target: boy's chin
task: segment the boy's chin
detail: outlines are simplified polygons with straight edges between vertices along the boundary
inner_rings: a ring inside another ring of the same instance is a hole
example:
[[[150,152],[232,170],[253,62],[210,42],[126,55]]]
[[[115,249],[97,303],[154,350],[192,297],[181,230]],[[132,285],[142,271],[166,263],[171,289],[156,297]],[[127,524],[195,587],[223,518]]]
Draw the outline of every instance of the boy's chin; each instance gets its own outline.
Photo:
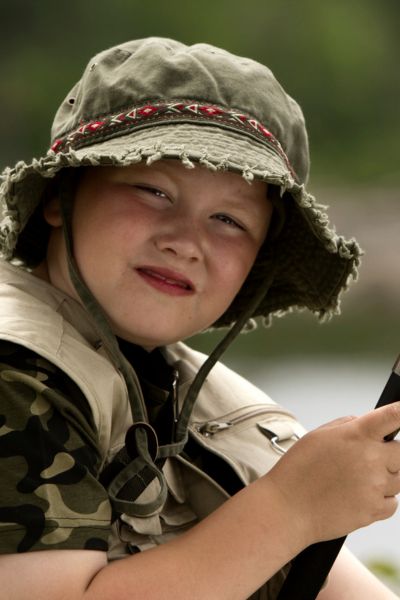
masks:
[[[139,336],[127,331],[113,328],[113,332],[118,338],[141,347],[145,350],[149,352],[159,347],[164,347],[179,342],[183,342],[201,331],[198,330],[183,336],[179,337],[168,336],[155,338],[150,338]]]
[[[146,351],[150,352],[156,348],[161,346],[165,346],[180,341],[175,339],[156,337],[149,337],[138,335],[132,332],[122,329],[114,327],[113,330],[114,334],[119,338],[125,341],[136,345],[141,347]]]

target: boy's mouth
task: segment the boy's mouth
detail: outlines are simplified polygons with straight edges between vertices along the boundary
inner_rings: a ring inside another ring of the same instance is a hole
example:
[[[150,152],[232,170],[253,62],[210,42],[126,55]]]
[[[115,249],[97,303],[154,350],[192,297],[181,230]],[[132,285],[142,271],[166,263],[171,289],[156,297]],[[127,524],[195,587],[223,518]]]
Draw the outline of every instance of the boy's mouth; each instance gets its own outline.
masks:
[[[166,292],[168,289],[173,290],[185,292],[189,292],[193,293],[195,291],[195,287],[191,281],[179,274],[164,268],[143,267],[139,267],[135,269],[139,274],[151,284],[153,284],[157,287],[165,288]]]

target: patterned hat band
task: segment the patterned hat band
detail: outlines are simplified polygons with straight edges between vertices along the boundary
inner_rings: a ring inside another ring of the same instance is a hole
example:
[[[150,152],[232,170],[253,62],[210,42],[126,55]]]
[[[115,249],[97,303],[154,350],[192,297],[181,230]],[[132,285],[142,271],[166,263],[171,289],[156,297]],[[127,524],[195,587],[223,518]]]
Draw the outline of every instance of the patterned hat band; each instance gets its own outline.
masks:
[[[145,127],[150,127],[158,124],[192,122],[199,124],[213,125],[233,130],[252,137],[267,146],[280,156],[296,180],[296,175],[281,145],[267,127],[252,117],[237,110],[228,109],[220,106],[200,103],[193,101],[174,101],[170,102],[148,102],[144,105],[135,107],[121,112],[99,117],[94,120],[81,123],[79,127],[62,137],[55,140],[50,149],[56,153],[63,152],[71,148],[75,150],[118,136],[127,134]]]

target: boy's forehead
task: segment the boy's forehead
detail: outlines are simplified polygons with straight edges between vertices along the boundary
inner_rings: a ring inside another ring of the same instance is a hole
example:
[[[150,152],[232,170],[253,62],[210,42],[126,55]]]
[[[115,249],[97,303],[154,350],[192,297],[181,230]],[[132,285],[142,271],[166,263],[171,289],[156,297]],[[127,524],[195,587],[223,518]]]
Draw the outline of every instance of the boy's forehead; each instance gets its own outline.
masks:
[[[174,159],[161,159],[148,164],[144,161],[130,165],[120,166],[100,167],[105,173],[113,178],[121,176],[130,175],[134,176],[139,175],[150,176],[155,175],[166,176],[178,182],[180,181],[207,180],[212,184],[214,183],[219,186],[227,185],[231,190],[236,188],[241,195],[253,195],[255,189],[266,191],[268,186],[266,181],[256,178],[252,181],[247,180],[240,174],[230,170],[224,170],[212,169],[193,160],[189,166],[185,165],[180,159]]]

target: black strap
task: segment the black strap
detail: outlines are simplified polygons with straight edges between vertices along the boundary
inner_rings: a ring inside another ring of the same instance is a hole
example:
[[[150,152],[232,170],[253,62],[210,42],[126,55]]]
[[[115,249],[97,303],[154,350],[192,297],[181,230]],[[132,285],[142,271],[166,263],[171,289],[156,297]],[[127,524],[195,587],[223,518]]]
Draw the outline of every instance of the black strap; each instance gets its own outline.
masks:
[[[288,575],[279,593],[277,600],[314,600],[321,589],[346,538],[338,539],[315,544],[307,548],[298,555],[293,561]]]

